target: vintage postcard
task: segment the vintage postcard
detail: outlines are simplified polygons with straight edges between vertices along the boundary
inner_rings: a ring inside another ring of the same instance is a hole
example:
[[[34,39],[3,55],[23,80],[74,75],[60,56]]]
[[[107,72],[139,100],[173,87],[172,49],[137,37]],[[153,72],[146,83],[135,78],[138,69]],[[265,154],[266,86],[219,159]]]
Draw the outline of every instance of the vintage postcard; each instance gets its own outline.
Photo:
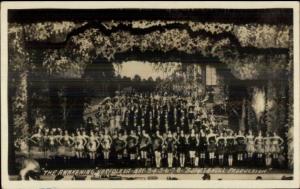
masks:
[[[1,2],[1,116],[2,188],[37,188],[41,189],[78,188],[299,188],[299,2],[182,2]]]

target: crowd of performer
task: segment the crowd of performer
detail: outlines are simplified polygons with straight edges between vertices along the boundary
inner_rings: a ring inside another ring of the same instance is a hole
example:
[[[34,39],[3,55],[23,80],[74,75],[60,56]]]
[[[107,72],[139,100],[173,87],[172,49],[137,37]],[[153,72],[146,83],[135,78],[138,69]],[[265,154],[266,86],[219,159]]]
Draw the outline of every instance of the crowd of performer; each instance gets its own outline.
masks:
[[[95,165],[114,167],[125,166],[158,167],[183,167],[225,166],[251,165],[272,167],[273,163],[278,161],[283,148],[283,139],[275,132],[271,133],[258,131],[255,135],[251,130],[245,131],[240,130],[236,132],[225,127],[214,118],[214,112],[206,109],[204,100],[163,95],[159,96],[149,95],[132,95],[120,97],[107,98],[102,101],[96,113],[97,121],[89,117],[83,127],[75,129],[47,128],[48,127],[39,128],[37,132],[26,138],[18,138],[15,142],[15,147],[26,156],[36,155],[50,160],[60,156],[66,161],[88,159]]]

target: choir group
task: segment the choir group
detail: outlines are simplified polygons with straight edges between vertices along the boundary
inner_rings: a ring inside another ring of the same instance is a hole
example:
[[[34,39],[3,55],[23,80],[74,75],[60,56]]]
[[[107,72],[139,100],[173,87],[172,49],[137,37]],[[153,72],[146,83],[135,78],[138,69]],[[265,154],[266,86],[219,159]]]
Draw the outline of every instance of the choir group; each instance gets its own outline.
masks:
[[[214,112],[206,109],[205,101],[194,98],[162,95],[127,95],[104,99],[100,104],[94,120],[89,116],[83,127],[66,129],[56,128],[40,127],[37,132],[26,138],[16,138],[15,145],[18,152],[26,156],[33,156],[50,160],[61,156],[66,163],[74,159],[79,160],[88,159],[95,165],[114,167],[126,166],[157,167],[184,167],[189,166],[193,167],[214,166],[237,166],[241,165],[272,166],[282,152],[284,140],[275,133],[264,133],[260,131],[254,133],[250,130],[244,131],[240,130],[236,132],[221,125],[214,117]]]

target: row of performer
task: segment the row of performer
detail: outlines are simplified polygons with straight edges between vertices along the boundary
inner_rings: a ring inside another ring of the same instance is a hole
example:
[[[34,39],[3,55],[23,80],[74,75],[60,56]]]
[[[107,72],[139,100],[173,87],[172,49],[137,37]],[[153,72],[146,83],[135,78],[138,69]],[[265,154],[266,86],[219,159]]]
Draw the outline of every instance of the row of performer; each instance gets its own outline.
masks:
[[[186,159],[189,160],[188,164],[192,166],[198,166],[207,162],[214,166],[216,158],[221,166],[225,164],[232,166],[234,161],[240,162],[254,157],[259,160],[265,161],[266,166],[271,165],[272,160],[277,159],[283,148],[284,140],[274,132],[271,135],[267,132],[264,136],[261,131],[255,136],[250,129],[245,135],[241,130],[235,133],[231,130],[224,130],[222,133],[212,129],[206,130],[201,129],[198,133],[193,128],[188,132],[181,131],[177,133],[169,131],[161,134],[159,130],[154,133],[150,134],[143,130],[139,132],[132,130],[128,133],[124,130],[116,130],[113,134],[106,130],[100,130],[98,133],[92,130],[88,133],[83,129],[78,129],[70,134],[68,130],[55,129],[51,129],[44,128],[39,130],[31,136],[16,139],[15,143],[16,151],[26,156],[33,156],[36,158],[53,158],[57,156],[63,157],[67,159],[75,157],[79,159],[88,157],[92,160],[96,160],[100,154],[106,164],[113,156],[118,160],[122,160],[127,158],[131,161],[140,160],[146,164],[149,160],[153,160],[156,167],[160,167],[163,156],[167,158],[168,167],[174,166],[174,159],[178,160],[178,165],[182,167],[186,166]]]
[[[130,130],[140,126],[145,129],[149,133],[159,129],[163,133],[169,130],[175,133],[177,126],[187,132],[195,126],[200,126],[202,125],[209,126],[209,124],[216,125],[219,123],[214,118],[214,114],[212,110],[207,110],[205,106],[205,100],[202,101],[190,98],[181,98],[177,96],[154,96],[132,95],[127,96],[116,96],[113,98],[106,98],[96,106],[97,110],[87,115],[86,121],[88,130],[95,127],[106,128],[113,130],[117,128],[125,128]]]

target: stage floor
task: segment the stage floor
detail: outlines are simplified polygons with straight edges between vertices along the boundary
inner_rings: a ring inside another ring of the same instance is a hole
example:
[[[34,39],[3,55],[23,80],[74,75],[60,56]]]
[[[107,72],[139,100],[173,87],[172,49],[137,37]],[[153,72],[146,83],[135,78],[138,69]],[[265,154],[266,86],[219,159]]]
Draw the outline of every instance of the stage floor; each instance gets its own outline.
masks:
[[[209,173],[211,181],[212,180],[256,180],[259,175],[262,180],[280,180],[284,177],[292,177],[294,173],[290,170],[269,169],[241,168],[219,168],[218,167],[214,168],[149,168],[113,169],[69,169],[57,170],[59,169],[51,170],[43,170],[43,174],[42,179],[48,180],[52,180],[54,175],[62,175],[64,176],[63,180],[72,180],[75,175],[82,178],[86,180],[153,180],[169,180],[173,178],[175,180],[202,180],[204,173]],[[108,177],[103,178],[103,175]]]
[[[124,175],[120,175],[114,176],[114,178],[96,178],[91,175],[84,175],[81,179],[79,178],[78,180],[170,180],[171,177],[175,180],[202,180],[203,174],[141,174],[143,175],[129,174]],[[279,173],[277,174],[210,174],[210,180],[256,180],[258,176],[260,176],[262,181],[263,180],[282,180],[283,177],[290,177],[294,176],[292,174],[284,173]],[[42,175],[40,180],[55,180],[56,175]],[[74,180],[74,175],[65,175],[62,180]],[[16,175],[11,175],[9,180],[17,180],[18,176]]]

